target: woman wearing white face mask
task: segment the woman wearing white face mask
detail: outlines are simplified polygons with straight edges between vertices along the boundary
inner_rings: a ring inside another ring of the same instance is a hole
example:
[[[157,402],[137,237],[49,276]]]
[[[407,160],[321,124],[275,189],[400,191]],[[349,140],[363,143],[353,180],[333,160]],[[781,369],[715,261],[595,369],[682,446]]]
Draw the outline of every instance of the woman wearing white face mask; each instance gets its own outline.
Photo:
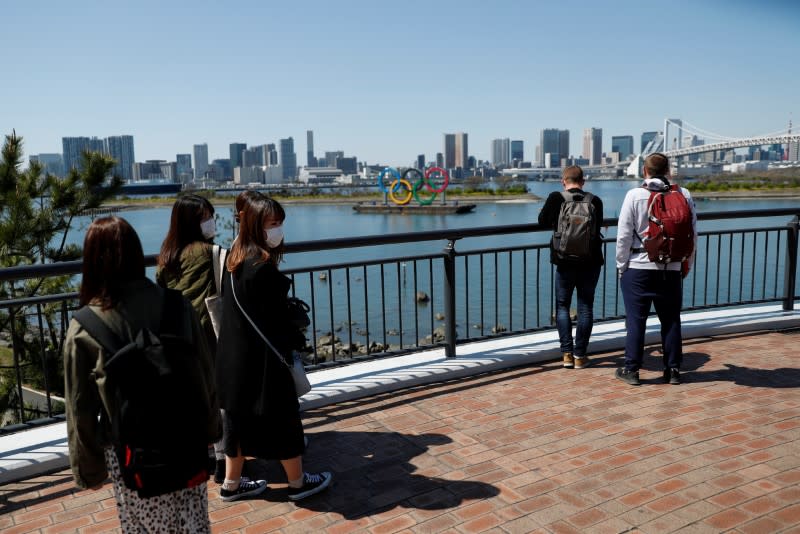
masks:
[[[216,230],[213,205],[204,197],[191,194],[178,197],[173,206],[169,230],[160,250],[156,275],[156,282],[163,287],[179,290],[191,303],[198,315],[212,355],[216,353],[217,340],[205,302],[205,298],[216,294],[213,265],[212,248]],[[221,440],[215,445],[214,458],[214,480],[219,483],[223,480],[225,463]]]
[[[283,222],[286,214],[280,204],[273,199],[261,195],[249,199],[239,213],[240,230],[227,258],[227,268],[223,280],[223,311],[216,360],[216,378],[221,407],[224,411],[224,446],[226,458],[226,473],[220,496],[225,502],[259,495],[266,487],[266,482],[246,480],[241,477],[245,456],[280,460],[289,482],[288,499],[295,501],[308,497],[325,489],[331,482],[331,473],[308,473],[303,470],[302,457],[305,450],[304,436],[295,387],[288,367],[292,362],[292,351],[305,345],[305,337],[289,320],[287,314],[287,299],[292,281],[277,269],[283,254]],[[255,328],[257,328],[276,350],[270,349]]]
[[[216,351],[216,340],[204,298],[214,295],[216,291],[214,282],[212,256],[212,245],[216,230],[213,205],[205,198],[198,195],[182,195],[173,204],[169,230],[161,246],[156,274],[156,282],[163,287],[179,290],[192,304],[199,316],[212,352]]]

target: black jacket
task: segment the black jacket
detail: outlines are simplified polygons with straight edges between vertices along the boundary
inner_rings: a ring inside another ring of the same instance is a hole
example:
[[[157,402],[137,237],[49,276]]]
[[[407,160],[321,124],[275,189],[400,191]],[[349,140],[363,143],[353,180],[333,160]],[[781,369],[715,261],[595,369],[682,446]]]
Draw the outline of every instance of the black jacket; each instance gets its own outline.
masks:
[[[550,193],[538,217],[539,224],[556,230],[561,207],[564,202],[564,197],[560,191]],[[593,195],[592,204],[595,210],[596,232],[597,237],[601,235],[603,216],[603,204],[599,196]],[[604,265],[604,260],[602,246],[602,241],[599,237],[593,245],[592,261],[594,265]],[[554,253],[551,241],[551,263],[558,265],[559,262]],[[576,194],[584,192],[578,187],[567,190],[570,193]]]

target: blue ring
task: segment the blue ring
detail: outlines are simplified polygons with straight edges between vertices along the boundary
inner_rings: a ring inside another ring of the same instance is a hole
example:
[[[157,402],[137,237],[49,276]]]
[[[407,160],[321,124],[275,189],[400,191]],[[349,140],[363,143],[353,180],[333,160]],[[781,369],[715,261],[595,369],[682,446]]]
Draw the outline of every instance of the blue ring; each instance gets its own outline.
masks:
[[[401,180],[401,176],[399,172],[394,168],[390,167],[386,167],[378,176],[378,185],[380,189],[384,194],[388,194],[389,190],[385,187],[383,179],[386,174],[389,173],[393,175],[397,181]]]

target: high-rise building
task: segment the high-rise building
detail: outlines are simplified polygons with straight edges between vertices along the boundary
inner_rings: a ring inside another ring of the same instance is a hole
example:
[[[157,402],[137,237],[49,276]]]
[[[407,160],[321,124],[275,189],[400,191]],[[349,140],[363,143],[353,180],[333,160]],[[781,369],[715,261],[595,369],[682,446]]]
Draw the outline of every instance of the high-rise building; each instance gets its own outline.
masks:
[[[233,176],[233,167],[231,166],[230,159],[214,159],[209,166],[209,175],[211,175],[213,170],[213,179],[219,181],[232,180]]]
[[[326,151],[325,154],[326,165],[329,167],[337,167],[337,158],[344,158],[344,151]]]
[[[620,161],[623,161],[627,160],[629,156],[633,154],[633,136],[627,135],[629,136],[612,136],[612,152],[618,152],[620,155]]]
[[[440,168],[444,167],[444,157],[442,153],[438,152],[436,154],[436,166]]]
[[[444,136],[444,145],[443,149],[444,159],[444,164],[445,168],[450,169],[456,167],[456,151],[455,147],[456,141],[456,134],[449,134],[445,133]]]
[[[176,154],[176,169],[178,181],[185,183],[191,182],[193,177],[192,166],[192,158],[191,154]]]
[[[468,133],[459,132],[455,134],[455,162],[457,168],[467,169],[471,168],[469,163],[468,142]]]
[[[279,162],[282,167],[282,173],[283,181],[286,182],[294,180],[296,176],[296,170],[297,166],[296,161],[296,154],[294,150],[294,142],[292,137],[279,140]]]
[[[522,140],[511,140],[511,161],[524,161],[524,144]]]
[[[28,158],[30,162],[37,162],[42,165],[43,172],[59,177],[64,177],[64,167],[62,154],[53,154],[43,153],[36,155],[32,155]]]
[[[79,169],[82,164],[83,152],[105,152],[103,140],[96,137],[89,138],[87,137],[62,137],[62,144],[64,168],[64,172],[68,173],[74,168]]]
[[[307,130],[307,167],[317,167],[317,162],[314,156],[314,147],[313,130]]]
[[[202,180],[207,172],[209,164],[208,153],[208,145],[204,143],[197,145],[197,144],[193,146],[194,165],[194,172],[195,180]]]
[[[343,174],[348,175],[356,174],[358,169],[357,157],[346,157],[342,156],[336,158],[336,168],[340,169]]]
[[[243,156],[241,167],[248,168],[248,167],[263,166],[267,165],[268,155],[268,145],[257,145],[246,149],[242,152]]]
[[[640,153],[644,153],[646,146],[658,136],[659,132],[655,131],[650,131],[648,132],[643,132],[641,136],[641,140]]]
[[[265,145],[265,166],[278,166],[279,164],[278,152],[274,143],[270,143]]]
[[[590,161],[590,165],[598,165],[601,163],[602,153],[602,128],[585,128],[583,136],[583,149],[582,156]]]
[[[132,135],[123,135],[121,136],[111,136],[106,138],[104,142],[104,151],[117,161],[113,170],[113,174],[120,177],[125,181],[129,181],[133,180],[133,164],[135,163],[134,146],[134,140]]]
[[[425,154],[421,154],[417,156],[416,163],[416,168],[420,170],[426,169],[425,168]]]
[[[540,144],[538,148],[539,162],[540,166],[545,166],[545,154],[551,154],[550,161],[551,166],[555,161],[560,161],[569,157],[569,130],[552,129],[541,129],[540,140]]]
[[[243,163],[243,151],[247,149],[247,143],[231,143],[229,146],[229,157],[231,166],[231,170],[236,167],[241,167]]]
[[[495,167],[504,167],[508,166],[510,162],[511,142],[509,138],[502,139],[494,139],[491,146],[492,162]]]

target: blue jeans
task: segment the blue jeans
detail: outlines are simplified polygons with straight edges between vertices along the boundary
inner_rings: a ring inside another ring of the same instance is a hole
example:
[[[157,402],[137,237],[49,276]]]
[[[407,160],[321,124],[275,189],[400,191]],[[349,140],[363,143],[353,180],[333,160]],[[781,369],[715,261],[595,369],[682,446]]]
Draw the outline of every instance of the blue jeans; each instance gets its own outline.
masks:
[[[556,269],[555,285],[556,293],[556,323],[559,335],[561,353],[571,352],[577,357],[585,357],[593,325],[593,306],[595,291],[601,269],[600,265],[587,267],[583,266],[570,266],[558,265]],[[577,322],[574,343],[572,333],[572,322],[570,316],[570,307],[573,293],[577,288]]]
[[[682,286],[680,271],[648,270],[628,268],[621,276],[621,287],[626,316],[625,367],[627,371],[637,371],[642,366],[646,328],[646,322],[652,304],[660,321],[664,368],[680,368],[682,360],[682,347],[680,313],[682,302]]]

